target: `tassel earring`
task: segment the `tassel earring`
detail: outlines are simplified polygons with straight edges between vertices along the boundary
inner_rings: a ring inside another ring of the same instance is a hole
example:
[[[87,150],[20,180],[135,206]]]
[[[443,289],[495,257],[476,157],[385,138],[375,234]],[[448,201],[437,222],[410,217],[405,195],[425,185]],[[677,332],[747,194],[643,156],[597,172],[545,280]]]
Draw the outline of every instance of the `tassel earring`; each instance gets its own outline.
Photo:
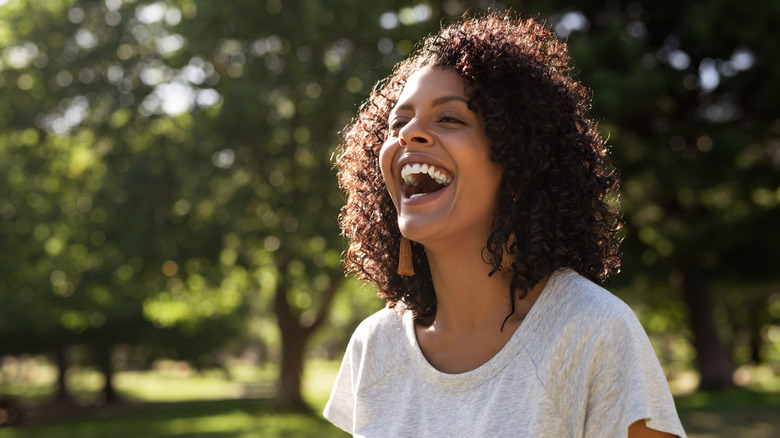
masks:
[[[515,241],[514,234],[511,234],[507,240],[506,244],[504,245],[500,270],[505,271],[509,270],[510,272],[513,268],[513,263],[515,259],[513,255],[510,250]]]
[[[397,273],[402,276],[414,276],[414,270],[412,260],[412,253],[411,244],[410,240],[402,236],[400,240],[399,262],[398,263]]]

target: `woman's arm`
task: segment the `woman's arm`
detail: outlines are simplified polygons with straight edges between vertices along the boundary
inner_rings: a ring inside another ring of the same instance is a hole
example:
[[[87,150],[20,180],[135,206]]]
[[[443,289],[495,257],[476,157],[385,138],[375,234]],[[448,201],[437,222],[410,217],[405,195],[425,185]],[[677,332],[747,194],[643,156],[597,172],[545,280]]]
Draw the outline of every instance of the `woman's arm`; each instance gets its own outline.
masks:
[[[676,436],[671,434],[653,429],[647,427],[644,420],[639,420],[630,425],[628,429],[628,438],[673,438]]]

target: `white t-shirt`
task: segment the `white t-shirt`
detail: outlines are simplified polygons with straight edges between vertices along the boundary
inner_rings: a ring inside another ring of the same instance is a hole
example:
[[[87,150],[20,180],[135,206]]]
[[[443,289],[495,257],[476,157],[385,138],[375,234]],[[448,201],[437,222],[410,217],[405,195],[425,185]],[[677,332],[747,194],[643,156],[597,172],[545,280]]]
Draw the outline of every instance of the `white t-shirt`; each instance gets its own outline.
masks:
[[[438,371],[427,362],[418,346],[411,311],[399,315],[393,309],[383,309],[362,322],[353,335],[346,352],[324,415],[333,424],[357,436],[379,437],[626,437],[628,425],[644,418],[648,427],[685,437],[667,382],[645,332],[629,307],[610,293],[571,270],[554,272],[532,309],[501,351],[477,369],[462,374],[446,374]]]

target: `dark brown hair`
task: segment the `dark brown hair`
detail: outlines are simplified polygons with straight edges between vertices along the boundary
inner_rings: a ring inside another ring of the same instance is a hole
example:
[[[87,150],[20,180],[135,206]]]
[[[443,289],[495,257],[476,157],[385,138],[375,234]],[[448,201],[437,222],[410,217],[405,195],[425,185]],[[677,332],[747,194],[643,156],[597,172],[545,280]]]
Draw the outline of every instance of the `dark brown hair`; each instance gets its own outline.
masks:
[[[346,128],[338,160],[340,186],[348,196],[339,221],[349,244],[344,259],[347,271],[378,285],[380,295],[392,306],[401,302],[418,317],[435,313],[436,299],[424,248],[413,242],[413,257],[416,275],[404,278],[396,273],[401,234],[397,222],[397,212],[386,189],[378,163],[378,154],[387,134],[387,119],[410,75],[425,66],[452,68],[463,78],[470,108],[485,118],[485,131],[491,142],[492,159],[504,166],[499,205],[482,257],[498,272],[505,250],[513,257],[510,296],[523,298],[529,289],[554,270],[569,267],[599,284],[619,268],[617,233],[622,226],[622,217],[607,201],[617,190],[618,178],[606,154],[605,144],[588,114],[592,100],[587,89],[571,78],[567,48],[544,24],[506,12],[461,19],[424,40],[410,57],[398,64],[390,77],[378,83],[352,123]]]

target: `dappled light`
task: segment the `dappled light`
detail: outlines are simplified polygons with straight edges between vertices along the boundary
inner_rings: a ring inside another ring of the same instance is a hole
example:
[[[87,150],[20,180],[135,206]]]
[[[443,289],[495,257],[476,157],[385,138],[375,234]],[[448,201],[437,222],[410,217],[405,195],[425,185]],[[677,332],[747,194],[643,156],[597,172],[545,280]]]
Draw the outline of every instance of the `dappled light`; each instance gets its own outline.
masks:
[[[344,197],[338,190],[334,163],[341,132],[374,87],[426,35],[465,11],[512,6],[525,16],[540,16],[568,43],[576,77],[594,92],[593,112],[622,180],[621,195],[609,201],[620,205],[626,220],[622,270],[606,286],[633,307],[648,333],[676,396],[686,395],[680,412],[695,436],[719,436],[713,425],[754,437],[780,433],[777,419],[747,419],[750,410],[778,409],[780,385],[780,232],[780,57],[776,2],[575,2],[559,9],[549,2],[417,1],[364,2],[358,8],[348,1],[72,0],[40,1],[0,0],[0,369],[0,427],[19,408],[46,420],[42,406],[81,406],[90,411],[123,400],[135,403],[212,400],[214,404],[177,406],[138,431],[166,436],[201,433],[275,436],[303,430],[343,436],[315,415],[292,413],[272,406],[322,409],[349,336],[362,319],[383,305],[372,288],[344,277],[341,259],[345,244],[337,224]],[[716,395],[696,399],[698,390],[721,390],[741,389],[732,406]],[[29,426],[9,429],[9,436],[35,436],[34,418]],[[128,424],[113,417],[106,422],[120,429]]]

